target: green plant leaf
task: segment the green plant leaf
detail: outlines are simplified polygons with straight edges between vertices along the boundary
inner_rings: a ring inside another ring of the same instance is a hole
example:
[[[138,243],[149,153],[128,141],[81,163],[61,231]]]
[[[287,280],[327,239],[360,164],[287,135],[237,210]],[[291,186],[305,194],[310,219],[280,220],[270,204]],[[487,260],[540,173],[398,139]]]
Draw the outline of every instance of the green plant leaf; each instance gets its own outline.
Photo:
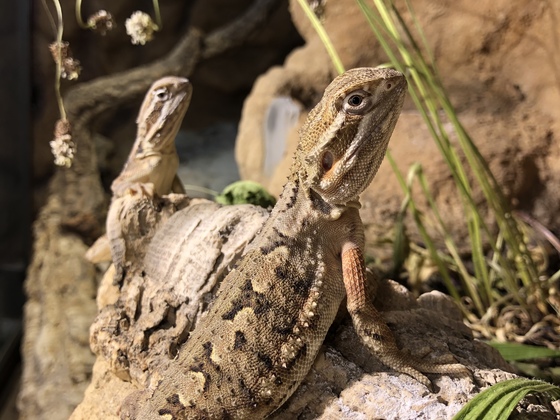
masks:
[[[227,205],[242,204],[251,204],[263,207],[265,208],[274,206],[276,199],[259,183],[252,181],[237,181],[225,187],[221,194],[215,197],[215,201],[221,204]]]
[[[555,350],[544,347],[523,344],[504,342],[491,341],[487,343],[498,350],[504,359],[508,361],[529,360],[539,358],[556,357],[560,357],[560,350]]]
[[[326,49],[332,61],[335,68],[339,74],[344,73],[344,67],[330,39],[323,26],[317,17],[314,13],[306,0],[297,0],[300,6],[311,23],[318,35]]]
[[[560,398],[560,388],[551,384],[545,382],[520,378],[510,379],[496,384],[482,392],[466,404],[453,418],[453,420],[481,420],[485,419],[492,420],[506,420],[514,409],[518,402],[529,393],[547,393],[552,400]]]

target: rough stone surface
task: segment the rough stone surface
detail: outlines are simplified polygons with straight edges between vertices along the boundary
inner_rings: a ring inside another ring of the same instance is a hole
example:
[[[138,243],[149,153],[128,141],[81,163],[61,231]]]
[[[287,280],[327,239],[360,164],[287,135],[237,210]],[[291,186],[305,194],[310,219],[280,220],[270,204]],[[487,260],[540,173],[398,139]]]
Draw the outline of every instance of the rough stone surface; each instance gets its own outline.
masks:
[[[447,296],[437,292],[423,295],[417,300],[397,282],[382,282],[377,291],[379,306],[396,336],[399,345],[417,356],[442,360],[454,358],[472,369],[473,377],[452,377],[430,374],[437,391],[432,394],[410,377],[389,371],[369,353],[353,330],[349,317],[342,311],[337,323],[332,328],[310,372],[296,392],[271,419],[348,419],[393,418],[416,419],[451,418],[466,402],[482,389],[499,381],[515,377],[507,364],[494,349],[473,339],[469,329],[463,324],[461,314]],[[96,361],[92,381],[83,401],[72,415],[71,419],[117,419],[119,405],[136,387],[118,377],[110,361],[101,355]],[[152,351],[158,346],[153,341],[148,348],[153,377],[161,367],[173,362],[166,352]],[[152,336],[168,334],[162,323],[151,329]],[[141,357],[139,349],[133,346],[126,349],[127,358]],[[119,339],[117,333],[113,342],[109,336],[101,346],[114,346]],[[102,311],[93,329],[99,328],[104,319]],[[138,376],[131,381],[139,386]]]
[[[126,250],[125,265],[126,276],[120,285],[114,285],[112,271],[104,276],[98,299],[100,312],[92,326],[90,339],[92,350],[109,362],[111,370],[119,377],[145,387],[152,376],[158,374],[171,361],[206,308],[213,293],[268,216],[266,210],[251,205],[221,206],[213,202],[197,199],[191,201],[187,207],[174,210],[173,202],[177,202],[178,195],[172,194],[156,207],[144,206],[142,217],[135,217],[137,205],[130,205],[134,217],[129,218],[127,213],[121,223]],[[166,213],[170,216],[156,221],[157,215]],[[145,198],[135,198],[139,202]],[[143,232],[141,237],[137,232]]]
[[[413,4],[440,71],[441,76],[461,119],[516,209],[526,212],[553,231],[560,232],[560,222],[555,213],[560,182],[560,145],[555,139],[560,128],[558,55],[560,30],[554,19],[560,12],[560,4],[552,2],[542,2],[537,5],[530,1],[512,2],[504,0],[482,5],[464,1],[435,1],[419,0]],[[289,95],[307,111],[319,100],[319,96],[334,74],[333,65],[296,1],[291,1],[292,18],[307,44],[290,54],[283,67],[275,67],[259,78],[245,104],[236,146],[236,156],[242,178],[256,180],[269,187],[274,194],[279,192],[286,176],[297,139],[296,128],[288,134],[284,158],[270,178],[263,174],[263,136],[266,111],[273,98]],[[421,163],[444,219],[461,248],[466,246],[466,226],[455,221],[465,218],[449,172],[412,102],[407,102],[395,130],[389,148],[401,171],[406,174],[412,163]],[[386,60],[354,0],[341,0],[336,2],[323,2],[321,18],[346,68],[383,64]],[[386,162],[362,198],[362,216],[369,229],[368,239],[388,235],[404,196],[390,167]],[[482,194],[475,188],[475,200],[482,204]],[[305,110],[298,121],[305,120]]]
[[[124,394],[127,395],[137,389],[131,382],[125,382],[115,375],[110,369],[109,362],[101,358],[97,358],[93,367],[92,380],[87,389],[83,401],[76,408],[69,418],[74,420],[119,419],[118,410]]]
[[[95,359],[89,348],[89,328],[96,314],[95,301],[96,287],[94,267],[83,258],[87,248],[78,235],[60,229],[60,203],[54,195],[42,210],[34,226],[35,243],[33,260],[25,284],[25,290],[28,298],[25,308],[25,327],[22,348],[24,362],[18,408],[21,419],[66,419],[81,399],[91,377],[91,369]]]
[[[91,347],[99,357],[95,369],[96,375],[83,402],[74,413],[73,418],[105,418],[115,411],[121,401],[116,395],[126,396],[131,389],[128,382],[143,388],[169,364],[208,305],[220,282],[241,255],[246,245],[255,235],[268,215],[265,209],[249,205],[225,206],[199,199],[190,200],[187,207],[176,204],[186,202],[174,193],[154,205],[145,205],[146,197],[128,195],[126,209],[119,220],[124,241],[126,274],[121,284],[113,284],[113,271],[109,270],[103,278],[98,297],[99,313],[91,328]],[[124,379],[120,389],[114,377]],[[103,399],[106,392],[110,392],[110,399]],[[107,401],[99,407],[99,400]]]

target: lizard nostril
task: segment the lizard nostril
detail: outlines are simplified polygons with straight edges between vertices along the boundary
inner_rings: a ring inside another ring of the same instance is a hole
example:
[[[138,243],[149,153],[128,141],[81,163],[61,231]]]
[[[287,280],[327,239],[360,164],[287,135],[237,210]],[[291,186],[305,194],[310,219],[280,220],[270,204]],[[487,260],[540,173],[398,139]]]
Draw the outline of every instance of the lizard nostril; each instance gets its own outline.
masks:
[[[392,83],[387,83],[386,88],[386,90],[391,90],[393,86]]]
[[[333,154],[329,151],[326,151],[323,155],[321,160],[322,168],[326,171],[330,170],[332,167],[334,162],[334,158]]]

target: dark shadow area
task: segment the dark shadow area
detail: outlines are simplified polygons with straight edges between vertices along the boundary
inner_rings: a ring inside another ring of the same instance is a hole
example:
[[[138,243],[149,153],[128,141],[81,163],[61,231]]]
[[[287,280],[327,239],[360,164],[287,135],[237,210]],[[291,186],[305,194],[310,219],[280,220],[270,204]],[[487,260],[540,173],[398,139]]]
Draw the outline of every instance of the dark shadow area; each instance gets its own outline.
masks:
[[[31,238],[30,158],[31,160],[30,134],[30,1],[25,0],[16,2],[1,2],[0,7],[0,81],[1,85],[0,94],[0,413],[5,405],[13,403],[20,362],[19,348],[21,340],[22,320],[22,310],[24,301],[23,284],[29,259]]]

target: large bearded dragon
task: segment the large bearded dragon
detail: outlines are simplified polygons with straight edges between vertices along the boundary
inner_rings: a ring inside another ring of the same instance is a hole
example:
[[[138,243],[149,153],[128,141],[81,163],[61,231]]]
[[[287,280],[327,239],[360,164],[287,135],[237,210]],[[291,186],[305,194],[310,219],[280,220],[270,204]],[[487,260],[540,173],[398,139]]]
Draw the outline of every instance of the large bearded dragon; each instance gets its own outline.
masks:
[[[129,396],[121,408],[121,417],[137,419],[263,419],[282,405],[295,390],[308,372],[343,299],[347,295],[347,307],[356,330],[368,348],[387,366],[412,376],[429,387],[430,382],[421,372],[466,372],[460,364],[441,365],[423,361],[404,354],[398,349],[391,331],[366,295],[366,275],[363,255],[364,229],[359,214],[359,196],[373,179],[385,154],[389,140],[401,110],[407,85],[402,73],[388,69],[358,68],[343,73],[328,86],[321,101],[310,113],[300,132],[300,140],[287,184],[271,215],[242,259],[223,281],[216,300],[167,369],[154,381],[149,389]]]

